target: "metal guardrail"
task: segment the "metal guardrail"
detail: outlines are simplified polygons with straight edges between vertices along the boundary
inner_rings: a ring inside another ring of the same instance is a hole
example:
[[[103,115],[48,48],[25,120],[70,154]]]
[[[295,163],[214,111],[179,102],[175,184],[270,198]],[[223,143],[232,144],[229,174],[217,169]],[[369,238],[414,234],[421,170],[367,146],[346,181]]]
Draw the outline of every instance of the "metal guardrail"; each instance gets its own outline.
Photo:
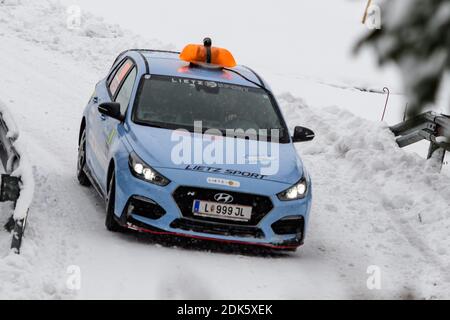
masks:
[[[20,177],[11,176],[14,170],[18,168],[20,163],[20,155],[14,146],[14,143],[17,138],[8,134],[10,131],[2,113],[0,111],[0,160],[3,166],[5,173],[1,174],[0,183],[0,202],[9,201],[13,202],[15,208],[16,203],[19,198],[21,181]],[[12,232],[12,236],[11,247],[16,253],[20,253],[20,249],[26,224],[26,217],[21,219],[15,219],[13,214],[4,227],[7,231]]]
[[[429,159],[433,157],[436,151],[440,151],[439,157],[441,158],[441,168],[445,156],[445,152],[450,150],[450,143],[438,140],[438,138],[443,137],[447,138],[450,142],[450,115],[437,114],[433,112],[426,112],[389,128],[398,138],[396,140],[397,144],[402,148],[417,142],[424,140],[430,141],[430,145],[427,158]]]

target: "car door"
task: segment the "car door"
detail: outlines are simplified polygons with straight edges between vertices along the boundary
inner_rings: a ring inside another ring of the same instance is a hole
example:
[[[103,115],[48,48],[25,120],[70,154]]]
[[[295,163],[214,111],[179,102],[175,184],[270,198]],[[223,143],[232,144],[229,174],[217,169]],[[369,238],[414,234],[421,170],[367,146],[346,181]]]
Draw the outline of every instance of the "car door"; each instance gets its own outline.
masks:
[[[103,125],[102,123],[104,119],[98,110],[98,105],[103,102],[108,102],[108,94],[105,95],[103,92],[106,91],[106,81],[102,79],[96,86],[95,91],[91,99],[86,119],[87,120],[86,133],[86,158],[87,164],[91,172],[92,177],[99,183],[99,177],[98,173],[101,169],[99,153],[100,148],[99,145],[99,135],[100,129],[99,127]]]
[[[103,153],[101,159],[106,162],[102,163],[102,168],[104,168],[101,173],[102,175],[101,179],[105,184],[105,188],[106,186],[107,172],[109,164],[111,158],[110,149],[117,135],[119,125],[123,125],[118,120],[107,116],[102,129],[103,129],[101,141],[102,141],[102,146],[101,150]],[[119,87],[113,99],[114,102],[120,103],[121,114],[125,115],[130,103],[131,96],[135,84],[137,72],[137,68],[133,65],[130,70],[128,70]]]
[[[108,141],[109,133],[111,133],[111,127],[114,123],[118,125],[118,121],[102,114],[98,110],[98,105],[102,103],[115,101],[122,86],[129,73],[135,68],[132,59],[126,58],[111,72],[108,78],[97,84],[95,94],[93,98],[94,102],[89,116],[90,128],[89,137],[91,149],[88,161],[94,176],[101,188],[106,191],[106,175],[109,163],[108,153],[109,147]]]

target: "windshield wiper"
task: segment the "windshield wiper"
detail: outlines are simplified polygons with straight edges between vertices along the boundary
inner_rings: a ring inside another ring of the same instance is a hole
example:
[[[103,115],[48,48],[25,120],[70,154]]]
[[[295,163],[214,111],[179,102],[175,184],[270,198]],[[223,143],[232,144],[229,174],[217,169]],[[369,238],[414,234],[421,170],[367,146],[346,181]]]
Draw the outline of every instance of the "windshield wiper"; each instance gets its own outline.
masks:
[[[272,95],[272,93],[261,83],[261,84],[254,81],[243,75],[243,74],[236,70],[228,68],[222,68],[225,70],[236,74],[241,77],[245,80],[253,84],[263,90],[270,95]]]

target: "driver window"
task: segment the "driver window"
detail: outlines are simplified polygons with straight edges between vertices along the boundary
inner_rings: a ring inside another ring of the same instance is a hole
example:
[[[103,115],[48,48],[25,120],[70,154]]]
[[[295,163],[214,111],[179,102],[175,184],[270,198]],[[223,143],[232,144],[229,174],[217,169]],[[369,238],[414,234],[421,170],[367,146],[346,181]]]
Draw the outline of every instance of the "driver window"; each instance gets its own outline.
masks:
[[[127,59],[119,68],[116,72],[115,74],[108,84],[109,89],[112,97],[114,97],[115,96],[118,89],[124,78],[129,72],[130,70],[133,66],[133,62],[129,59]]]
[[[134,67],[130,72],[127,77],[124,81],[116,97],[115,102],[116,102],[120,103],[121,115],[125,115],[128,106],[130,101],[130,99],[134,85],[137,72],[136,67]]]

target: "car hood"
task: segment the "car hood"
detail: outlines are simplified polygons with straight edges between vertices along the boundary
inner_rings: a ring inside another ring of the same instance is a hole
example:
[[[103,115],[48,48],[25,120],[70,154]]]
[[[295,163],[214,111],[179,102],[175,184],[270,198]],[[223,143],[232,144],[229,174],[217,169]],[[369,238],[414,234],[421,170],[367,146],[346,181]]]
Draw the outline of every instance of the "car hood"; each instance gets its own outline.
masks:
[[[137,125],[133,125],[127,135],[127,140],[133,150],[142,160],[162,173],[164,168],[184,170],[223,175],[227,179],[242,178],[266,180],[290,184],[296,183],[303,176],[303,165],[295,150],[294,146],[290,143],[284,144],[239,139],[216,136],[195,134],[185,131],[177,131]],[[226,159],[226,153],[232,150],[236,155],[239,145],[244,145],[248,151],[251,145],[259,145],[260,150],[270,150],[259,154],[257,149],[253,152],[245,152],[245,164],[225,160],[215,163],[203,156],[198,157],[198,154],[210,155],[214,145],[217,149],[228,144],[234,145],[224,153],[223,157],[219,154],[216,159]],[[199,159],[195,159],[193,149],[202,151],[195,153]],[[183,146],[192,151],[185,152],[181,151]]]

